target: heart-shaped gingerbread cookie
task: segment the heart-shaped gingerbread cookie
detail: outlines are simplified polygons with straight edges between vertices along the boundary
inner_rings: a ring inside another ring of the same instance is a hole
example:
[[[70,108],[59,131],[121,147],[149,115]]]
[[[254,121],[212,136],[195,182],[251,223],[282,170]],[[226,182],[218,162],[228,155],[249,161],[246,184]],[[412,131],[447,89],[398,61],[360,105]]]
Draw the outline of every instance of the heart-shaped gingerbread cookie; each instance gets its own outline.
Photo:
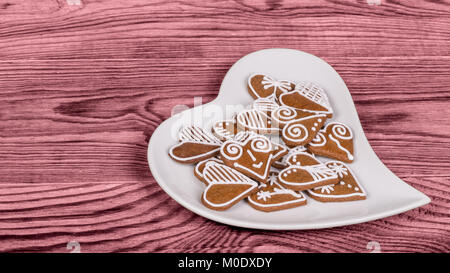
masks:
[[[243,142],[234,140],[228,140],[221,146],[220,153],[221,158],[226,165],[235,169],[247,176],[261,182],[266,182],[269,172],[270,167],[273,161],[274,151],[271,141],[266,137],[256,134],[247,138]]]
[[[221,145],[221,141],[220,141],[212,135],[206,132],[200,127],[195,126],[191,125],[181,129],[178,136],[180,143],[175,145],[169,150],[169,154],[171,158],[178,162],[183,163],[196,163],[203,160],[214,156],[218,154]]]
[[[290,92],[282,93],[278,98],[280,105],[284,105],[307,112],[311,112],[317,114],[324,114],[331,118],[333,113],[332,109],[329,102],[328,98],[325,92],[322,88],[315,84],[310,82],[300,82],[296,84],[294,91]]]
[[[202,196],[202,203],[208,208],[216,210],[226,210],[257,190],[258,183],[252,180],[241,173],[231,168],[216,162],[207,162],[203,172],[203,176],[208,186],[205,190]]]
[[[338,176],[324,164],[319,161],[313,156],[305,152],[300,152],[291,155],[287,160],[289,167],[288,167],[279,172],[279,183],[286,188],[298,191],[310,189],[321,186],[338,183]]]
[[[329,168],[338,175],[339,179],[338,183],[332,185],[328,185],[311,189],[307,191],[308,195],[314,199],[323,202],[338,202],[347,201],[362,200],[366,199],[366,195],[365,191],[362,186],[358,182],[356,177],[348,166],[342,162],[338,161],[330,161],[325,164]]]
[[[339,160],[350,163],[354,161],[353,148],[353,134],[351,129],[346,125],[342,123],[335,122],[331,122],[326,125],[324,129],[320,130],[313,140],[307,146],[308,150],[314,154],[331,158]]]
[[[277,80],[268,75],[256,74],[252,74],[248,79],[248,84],[247,86],[249,94],[255,99],[262,98],[269,98],[273,97],[277,94],[279,96],[284,93],[291,91],[295,88],[295,84],[289,81],[283,80]]]

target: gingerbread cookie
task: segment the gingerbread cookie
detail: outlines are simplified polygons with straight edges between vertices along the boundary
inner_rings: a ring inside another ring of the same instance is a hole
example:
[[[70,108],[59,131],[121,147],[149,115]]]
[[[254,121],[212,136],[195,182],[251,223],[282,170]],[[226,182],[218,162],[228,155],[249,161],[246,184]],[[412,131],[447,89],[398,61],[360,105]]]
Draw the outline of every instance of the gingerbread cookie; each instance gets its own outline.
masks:
[[[205,190],[202,196],[202,203],[208,208],[216,210],[226,210],[251,194],[257,190],[258,183],[252,180],[241,173],[231,168],[216,162],[207,162],[203,172],[203,176],[208,186]]]
[[[211,134],[205,132],[202,128],[195,126],[191,125],[183,128],[179,134],[179,139],[180,143],[173,146],[169,151],[169,156],[176,161],[182,163],[196,163],[203,160],[214,156],[218,154],[222,143]]]
[[[221,158],[226,165],[235,169],[241,172],[245,175],[260,182],[266,182],[273,159],[274,153],[273,146],[270,140],[266,137],[259,135],[250,135],[243,141],[229,140],[224,143],[220,150],[220,154]]]
[[[274,97],[275,95],[279,96],[284,93],[291,91],[295,88],[295,84],[289,81],[283,80],[279,81],[269,76],[260,74],[252,74],[248,79],[248,84],[247,86],[249,94],[255,99],[262,98],[270,97]]]
[[[288,159],[287,158],[288,167],[279,172],[279,183],[286,188],[298,191],[310,189],[321,186],[338,183],[338,176],[324,164],[317,160],[314,156],[304,152],[300,152],[290,155]]]
[[[278,134],[280,130],[277,126],[272,125],[270,117],[264,113],[254,109],[249,110],[245,110],[239,113],[236,118],[238,127],[242,130],[249,130],[261,134]]]
[[[251,206],[256,209],[267,212],[275,211],[280,210],[306,205],[306,199],[304,195],[300,192],[296,192],[292,190],[287,189],[282,186],[277,182],[278,178],[278,172],[271,172],[270,174],[268,183],[260,185],[257,192],[252,194],[248,197],[248,201]]]
[[[211,129],[211,130],[215,137],[222,141],[225,141],[233,138],[238,132],[239,131],[236,123],[235,120],[223,120],[215,123]]]
[[[331,158],[340,160],[346,162],[350,163],[354,161],[353,150],[353,134],[351,129],[346,125],[341,123],[335,122],[331,122],[326,125],[324,129],[320,130],[313,140],[308,144],[308,150],[314,154]]]
[[[366,199],[366,194],[362,186],[358,182],[356,177],[349,167],[342,162],[338,161],[330,161],[325,164],[329,168],[338,175],[339,179],[338,183],[332,185],[328,185],[311,189],[307,191],[308,195],[314,199],[321,202],[338,202],[347,201],[362,200]]]
[[[204,179],[203,172],[205,167],[208,162],[214,162],[218,163],[223,164],[223,161],[218,158],[213,157],[205,160],[201,161],[197,163],[194,169],[194,175],[201,181],[207,185],[209,183]]]
[[[298,146],[302,146],[310,142],[316,135],[322,127],[326,119],[326,115],[322,114],[310,116],[293,121],[289,122],[282,130],[281,136],[283,140],[288,146],[293,147]]]
[[[278,98],[280,105],[284,105],[307,112],[311,112],[315,114],[324,114],[331,118],[333,113],[332,109],[329,102],[328,98],[325,92],[322,88],[315,84],[310,82],[300,82],[295,87],[294,91],[281,94]]]

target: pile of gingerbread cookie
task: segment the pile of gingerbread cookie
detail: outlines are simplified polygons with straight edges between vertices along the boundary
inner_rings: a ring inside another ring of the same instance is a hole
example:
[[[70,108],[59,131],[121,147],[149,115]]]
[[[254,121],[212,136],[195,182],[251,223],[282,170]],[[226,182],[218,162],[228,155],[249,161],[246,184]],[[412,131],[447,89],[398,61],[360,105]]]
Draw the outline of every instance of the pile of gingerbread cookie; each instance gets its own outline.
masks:
[[[296,83],[285,80],[277,80],[267,75],[255,74],[248,77],[247,90],[255,100],[244,110],[236,114],[233,119],[216,122],[211,128],[203,128],[192,125],[182,128],[179,133],[179,142],[170,149],[169,154],[175,161],[188,164],[195,164],[194,175],[206,185],[201,201],[206,207],[216,210],[226,210],[245,198],[253,208],[266,212],[306,205],[307,201],[305,194],[320,202],[340,202],[366,199],[366,193],[347,164],[353,162],[353,133],[348,125],[330,120],[333,116],[333,111],[325,90],[315,83],[303,81]],[[327,162],[319,161],[315,155],[334,159]]]

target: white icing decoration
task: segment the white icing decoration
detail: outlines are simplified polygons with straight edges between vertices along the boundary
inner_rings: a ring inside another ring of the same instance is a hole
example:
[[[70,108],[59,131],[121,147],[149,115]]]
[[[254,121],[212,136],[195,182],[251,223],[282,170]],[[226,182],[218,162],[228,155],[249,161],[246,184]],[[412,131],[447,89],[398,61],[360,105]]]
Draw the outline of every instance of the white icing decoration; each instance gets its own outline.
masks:
[[[224,164],[223,163],[220,159],[216,158],[212,157],[214,158],[209,158],[204,160],[197,163],[194,169],[194,172],[199,176],[203,178],[203,174],[204,173],[200,172],[199,167],[200,166],[206,162],[214,161],[215,162],[220,163]]]
[[[344,140],[352,139],[353,137],[353,135],[351,129],[347,126],[341,123],[334,122],[327,125],[327,127],[332,125],[332,132],[334,135],[335,136],[341,139],[346,139]],[[348,137],[347,135],[348,132]]]
[[[312,101],[326,108],[330,108],[330,104],[328,98],[324,89],[315,84],[311,82],[303,82],[296,83],[295,90],[301,94]]]
[[[243,152],[243,148],[238,143],[230,142],[229,143],[225,143],[223,147],[222,145],[222,151],[226,150],[226,153],[224,152],[221,153],[228,159],[231,160],[235,160],[241,157]]]
[[[266,153],[272,151],[272,146],[270,140],[266,138],[260,138],[262,137],[256,138],[256,137],[252,139],[251,143],[251,147],[254,151]]]
[[[283,80],[281,81],[277,81],[273,79],[273,78],[269,76],[263,75],[263,80],[262,78],[261,85],[262,83],[264,89],[267,89],[271,87],[274,87],[274,92],[270,95],[267,97],[269,98],[273,97],[278,88],[281,92],[287,92],[291,90],[291,82]],[[251,91],[257,98],[261,98],[258,93],[254,88],[252,84],[251,83],[252,78],[261,74],[256,73],[256,74],[251,75],[248,79],[248,87],[249,85]]]
[[[272,112],[279,108],[280,107],[273,99],[267,98],[259,98],[254,101],[252,105],[252,108],[261,112],[267,115],[267,114]]]
[[[286,106],[280,106],[279,108],[274,111],[273,112],[271,116],[277,123],[283,126],[287,124],[290,121],[297,119],[298,114],[297,113],[294,108]]]
[[[327,142],[327,140],[322,130],[320,130],[309,144],[311,146],[324,146]]]
[[[334,191],[334,185],[326,185],[322,187],[319,187],[319,188],[322,194],[323,193],[325,192],[329,194],[333,191]]]
[[[335,142],[339,149],[340,149],[346,153],[349,160],[353,160],[354,158],[352,154],[347,149],[342,146],[338,140],[334,138],[330,133],[328,137],[331,139],[331,140]]]
[[[250,130],[260,132],[260,131],[275,132],[279,131],[280,129],[276,127],[269,127],[267,122],[269,118],[263,113],[260,111],[253,109],[251,110],[245,110],[241,112],[238,114],[236,119],[237,121],[241,126]]]
[[[257,163],[259,164],[254,163],[256,164],[252,164],[252,167],[257,168],[257,169],[261,168],[262,164],[264,163],[262,162]]]
[[[298,146],[289,150],[287,154],[280,159],[282,160],[278,160],[277,163],[284,165],[284,166],[288,164],[287,160],[294,154],[299,153],[297,152],[302,152],[306,151],[306,148],[303,146]]]
[[[202,128],[197,126],[191,125],[192,126],[187,126],[181,129],[179,133],[179,140],[182,142],[193,142],[211,144],[221,144],[221,141],[217,139],[217,138],[210,134],[205,132]]]
[[[306,127],[302,124],[301,123],[297,123],[297,124],[288,125],[283,128],[283,134],[286,139],[293,142],[301,142],[307,139],[308,135],[308,131]]]
[[[337,162],[334,162],[327,164],[327,167],[331,169],[341,178],[348,175],[348,170],[345,166],[344,164]]]
[[[262,81],[261,82],[263,85],[264,89],[268,89],[269,88],[274,87],[274,91],[275,93],[277,89],[281,90],[284,93],[290,91],[291,87],[291,83],[287,81],[278,81],[269,76],[264,76]]]
[[[230,131],[223,127],[222,123],[225,122],[225,126],[229,126],[230,124],[231,123],[234,127],[234,121],[232,120],[228,121],[222,121],[216,122],[213,126],[213,130],[217,135],[226,140],[231,139],[234,137],[234,133],[230,132]],[[234,129],[233,127],[232,129]]]

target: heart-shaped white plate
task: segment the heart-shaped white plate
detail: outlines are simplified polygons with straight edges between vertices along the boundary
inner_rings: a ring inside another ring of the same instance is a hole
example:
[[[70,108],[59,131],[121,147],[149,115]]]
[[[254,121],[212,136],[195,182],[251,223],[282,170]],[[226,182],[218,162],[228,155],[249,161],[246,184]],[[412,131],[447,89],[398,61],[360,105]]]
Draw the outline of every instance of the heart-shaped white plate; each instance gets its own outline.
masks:
[[[381,162],[372,149],[364,133],[349,91],[344,82],[338,74],[329,64],[317,57],[300,51],[288,49],[267,49],[252,53],[240,59],[230,68],[221,85],[218,97],[212,102],[187,110],[164,121],[154,132],[150,140],[148,150],[148,162],[153,175],[163,190],[181,205],[197,214],[215,221],[231,225],[249,228],[278,230],[299,229],[316,229],[354,224],[373,220],[397,214],[429,203],[430,199],[398,178]],[[321,203],[309,198],[306,206],[268,213],[255,210],[243,201],[226,211],[215,211],[202,206],[201,197],[206,186],[193,175],[194,166],[177,163],[168,156],[168,149],[177,142],[175,136],[178,129],[183,125],[191,123],[182,117],[190,116],[196,125],[206,126],[208,131],[214,121],[230,117],[234,114],[228,110],[227,116],[218,116],[218,108],[223,115],[230,105],[249,105],[253,100],[247,91],[247,77],[254,73],[268,74],[277,78],[294,81],[306,80],[316,82],[326,90],[334,111],[333,120],[347,124],[353,129],[354,139],[355,161],[350,166],[367,192],[367,199],[362,201],[335,203]]]

